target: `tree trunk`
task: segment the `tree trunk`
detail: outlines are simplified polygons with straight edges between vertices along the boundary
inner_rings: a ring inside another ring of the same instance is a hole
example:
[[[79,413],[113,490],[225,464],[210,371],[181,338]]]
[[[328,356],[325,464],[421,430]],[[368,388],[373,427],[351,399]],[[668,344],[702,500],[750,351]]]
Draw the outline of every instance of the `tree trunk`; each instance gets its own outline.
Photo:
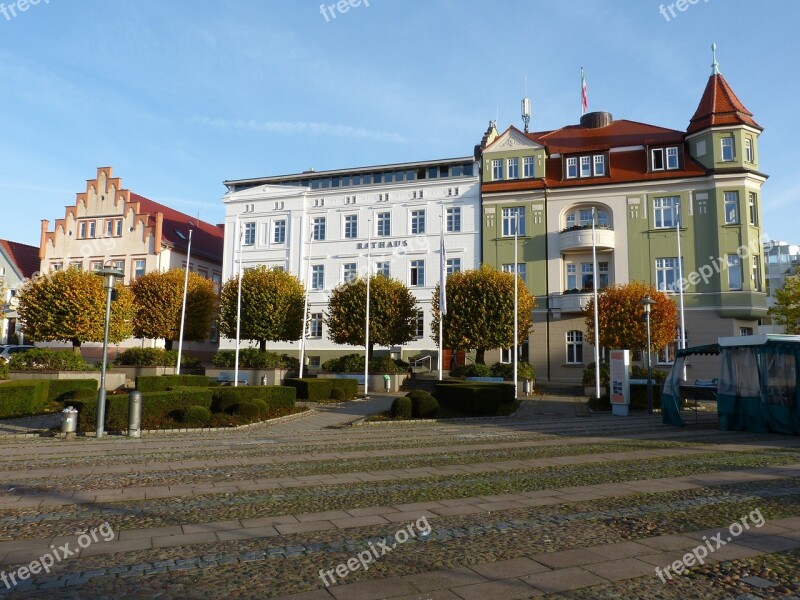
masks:
[[[476,361],[475,359],[476,364],[485,364],[485,348],[477,348],[476,351]]]
[[[73,353],[78,354],[76,355],[81,356],[81,344],[82,344],[81,340],[77,339],[78,338],[74,338],[70,341],[72,342],[72,347]]]
[[[167,351],[171,351],[173,348],[173,340],[171,339],[165,339],[165,350]]]
[[[259,340],[259,349],[261,353],[266,352],[266,339],[261,339],[263,340]]]

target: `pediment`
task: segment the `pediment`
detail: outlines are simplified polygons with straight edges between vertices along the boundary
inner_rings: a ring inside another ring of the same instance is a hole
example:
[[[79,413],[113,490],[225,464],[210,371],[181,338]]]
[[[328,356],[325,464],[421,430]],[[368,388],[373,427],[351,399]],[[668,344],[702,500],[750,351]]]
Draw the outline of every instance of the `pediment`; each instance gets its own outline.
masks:
[[[543,149],[542,145],[530,139],[517,129],[511,128],[505,132],[496,140],[484,150],[484,154],[489,154],[495,152],[506,152],[510,150],[536,150]]]

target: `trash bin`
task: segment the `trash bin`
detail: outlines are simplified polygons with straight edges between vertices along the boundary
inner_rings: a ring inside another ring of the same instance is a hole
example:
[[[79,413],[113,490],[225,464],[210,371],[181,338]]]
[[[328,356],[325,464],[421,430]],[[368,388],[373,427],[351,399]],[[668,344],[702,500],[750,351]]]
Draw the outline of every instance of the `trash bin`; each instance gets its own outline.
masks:
[[[267,376],[265,375],[264,374],[261,378],[261,385],[263,386],[267,386]]]
[[[70,406],[62,410],[62,416],[61,431],[65,436],[68,439],[75,437],[76,435],[78,420],[78,410]]]
[[[523,393],[527,396],[531,394],[531,381],[529,380],[524,380],[523,383]]]
[[[141,414],[142,394],[139,390],[134,390],[129,393],[128,429],[128,437],[137,438],[141,437]]]
[[[384,388],[386,392],[390,392],[391,390],[391,379],[390,375],[386,374],[383,376],[384,382]]]

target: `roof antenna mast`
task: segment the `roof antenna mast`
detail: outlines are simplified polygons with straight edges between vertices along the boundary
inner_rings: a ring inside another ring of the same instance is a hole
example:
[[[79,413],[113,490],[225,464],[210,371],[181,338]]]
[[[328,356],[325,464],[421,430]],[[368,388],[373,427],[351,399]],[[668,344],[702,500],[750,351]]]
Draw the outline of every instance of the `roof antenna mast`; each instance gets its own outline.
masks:
[[[527,77],[525,77],[525,95],[521,103],[521,108],[522,118],[524,126],[524,132],[527,133],[529,132],[529,126],[531,115],[531,103],[527,91]]]

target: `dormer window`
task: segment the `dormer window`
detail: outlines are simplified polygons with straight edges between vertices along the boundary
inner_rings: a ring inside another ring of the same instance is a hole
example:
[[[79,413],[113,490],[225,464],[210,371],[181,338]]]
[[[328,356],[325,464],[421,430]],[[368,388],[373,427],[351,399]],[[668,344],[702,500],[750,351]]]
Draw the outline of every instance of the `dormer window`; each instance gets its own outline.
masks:
[[[594,155],[594,176],[605,176],[605,157],[602,155]]]
[[[580,172],[582,178],[591,177],[591,156],[584,156],[580,158],[580,163],[581,167]]]
[[[602,154],[596,155],[589,155],[577,157],[568,157],[565,161],[565,165],[566,179],[599,177],[606,175],[606,157]]]
[[[734,150],[734,137],[726,137],[721,140],[722,157],[722,161],[727,162],[733,161],[735,157]]]
[[[566,162],[567,166],[567,177],[568,179],[577,177],[577,158],[568,158]]]
[[[651,150],[651,171],[671,170],[675,170],[679,168],[679,158],[678,147],[669,147],[665,148],[657,148]]]

